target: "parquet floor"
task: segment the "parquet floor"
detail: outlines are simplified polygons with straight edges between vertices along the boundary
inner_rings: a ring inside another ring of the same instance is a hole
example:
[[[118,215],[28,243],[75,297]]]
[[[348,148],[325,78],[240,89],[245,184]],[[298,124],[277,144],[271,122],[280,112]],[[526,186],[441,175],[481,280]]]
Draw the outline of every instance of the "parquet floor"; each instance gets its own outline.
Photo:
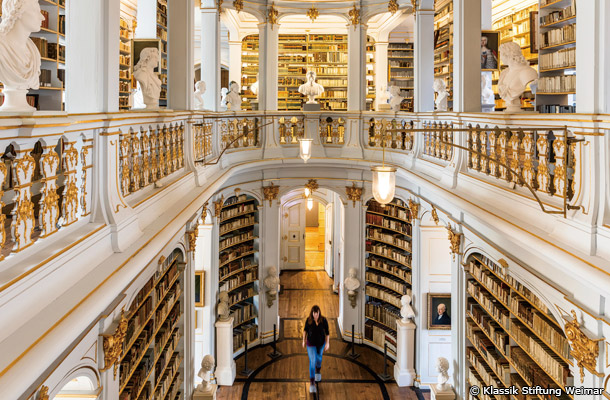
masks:
[[[286,271],[281,274],[282,291],[279,296],[279,309],[281,320],[281,332],[277,347],[284,356],[274,361],[266,355],[273,350],[270,345],[256,347],[248,353],[248,367],[255,371],[249,378],[239,374],[244,370],[244,356],[236,360],[238,375],[233,387],[219,387],[217,394],[218,400],[274,399],[365,400],[403,399],[408,400],[429,400],[429,393],[417,392],[411,388],[399,388],[393,380],[384,383],[376,376],[383,371],[383,355],[365,346],[357,346],[356,352],[362,355],[354,361],[344,357],[350,350],[349,344],[341,340],[338,331],[337,319],[339,310],[339,297],[332,292],[332,281],[323,270]],[[322,368],[322,380],[318,385],[318,394],[309,394],[309,383],[308,360],[306,351],[302,346],[302,332],[304,320],[313,304],[319,304],[323,315],[329,320],[331,340],[329,351],[324,353]],[[393,375],[393,362],[388,360],[388,374]]]

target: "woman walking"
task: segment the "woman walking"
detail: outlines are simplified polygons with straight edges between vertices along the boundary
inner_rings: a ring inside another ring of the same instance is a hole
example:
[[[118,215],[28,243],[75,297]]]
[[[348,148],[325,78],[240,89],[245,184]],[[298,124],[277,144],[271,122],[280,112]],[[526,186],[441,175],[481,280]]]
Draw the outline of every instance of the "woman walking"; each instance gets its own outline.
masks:
[[[305,323],[303,338],[303,347],[307,347],[307,351],[309,359],[310,387],[310,393],[315,393],[316,389],[315,382],[321,381],[321,365],[323,352],[329,350],[329,326],[327,320],[322,315],[319,307],[315,304],[311,309],[310,314]]]

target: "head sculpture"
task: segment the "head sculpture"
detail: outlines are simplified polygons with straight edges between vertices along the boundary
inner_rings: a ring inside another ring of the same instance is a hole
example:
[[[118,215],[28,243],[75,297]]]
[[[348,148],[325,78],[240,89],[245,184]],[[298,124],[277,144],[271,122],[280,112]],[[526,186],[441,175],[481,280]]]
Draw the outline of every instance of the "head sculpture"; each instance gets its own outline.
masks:
[[[230,83],[230,91],[235,93],[239,93],[240,89],[240,87],[238,83],[234,81]]]
[[[213,356],[211,355],[206,355],[203,359],[201,365],[202,370],[207,372],[212,370],[214,368],[215,364],[215,360]]]
[[[277,274],[277,268],[274,266],[269,266],[268,269],[268,275],[272,276],[276,276]]]
[[[199,93],[204,93],[206,90],[206,85],[204,81],[197,81],[195,85],[196,91],[201,92]]]
[[[434,81],[433,86],[433,90],[438,93],[439,93],[446,90],[446,84],[444,80],[439,78],[436,78]]]
[[[400,95],[400,87],[397,86],[393,84],[390,86],[389,86],[388,90],[391,96],[395,97]]]
[[[306,77],[307,81],[312,82],[316,80],[317,76],[316,72],[312,70],[311,70],[307,72]]]
[[[409,305],[411,302],[411,296],[407,295],[403,295],[401,298],[401,304],[404,305]]]
[[[501,57],[502,61],[509,66],[522,65],[529,65],[527,61],[523,55],[521,51],[521,47],[515,42],[508,42],[500,45],[499,50]]]
[[[39,31],[44,18],[41,12],[39,4],[37,0],[5,0],[2,4],[2,20],[0,23],[0,35],[6,35],[13,33],[17,36],[12,38],[24,40],[29,38],[30,33]]]
[[[219,302],[228,303],[229,301],[229,297],[228,292],[224,291],[221,291],[219,294]]]
[[[152,47],[148,47],[143,49],[140,53],[140,58],[138,62],[134,67],[134,73],[142,69],[154,69],[159,60],[159,49]]]

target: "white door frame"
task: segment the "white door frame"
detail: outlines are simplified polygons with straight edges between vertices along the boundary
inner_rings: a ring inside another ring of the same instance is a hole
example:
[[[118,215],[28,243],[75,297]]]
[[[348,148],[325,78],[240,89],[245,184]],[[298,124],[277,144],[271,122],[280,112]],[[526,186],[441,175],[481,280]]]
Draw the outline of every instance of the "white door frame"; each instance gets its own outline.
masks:
[[[305,269],[305,211],[306,203],[305,199],[297,197],[290,199],[281,205],[281,230],[280,234],[281,246],[281,265],[280,270],[292,270]],[[296,205],[300,205],[300,213],[299,217],[300,221],[300,225],[297,233],[288,227],[288,210]],[[287,265],[288,261],[288,247],[290,243],[294,244],[299,243],[299,265]]]
[[[333,277],[333,265],[335,264],[334,255],[334,247],[335,243],[333,241],[334,217],[334,202],[329,202],[325,207],[325,238],[324,257],[325,269],[329,277]]]

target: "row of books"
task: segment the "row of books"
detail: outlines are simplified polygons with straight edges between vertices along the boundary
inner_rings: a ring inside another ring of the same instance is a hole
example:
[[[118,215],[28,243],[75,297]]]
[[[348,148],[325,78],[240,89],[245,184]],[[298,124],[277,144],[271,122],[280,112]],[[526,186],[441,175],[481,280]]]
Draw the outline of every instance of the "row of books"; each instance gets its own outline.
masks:
[[[395,294],[395,292],[388,289],[367,285],[365,288],[365,293],[367,296],[371,296],[377,299],[382,300],[398,308],[401,308],[400,295]],[[410,294],[412,290],[408,289],[406,294]]]
[[[227,238],[220,241],[219,246],[220,251],[221,251],[230,246],[236,243],[252,239],[254,239],[254,235],[253,231],[249,231],[239,234],[237,234]]]
[[[240,303],[231,307],[231,313],[234,318],[233,325],[236,326],[246,321],[251,319],[252,317],[256,317],[256,310],[253,303]]]
[[[176,309],[180,309],[180,304],[177,300],[181,293],[180,285],[175,285],[170,290],[164,300],[161,306],[156,306],[158,307],[155,312],[155,327],[157,328],[161,326],[165,321],[171,312],[176,312]]]
[[[224,224],[220,228],[220,235],[223,235],[228,232],[237,229],[254,224],[256,221],[256,217],[253,215],[251,215],[246,217],[233,220]]]
[[[397,320],[401,318],[399,309],[377,301],[368,301],[365,306],[365,318],[371,318],[382,323],[395,331],[397,324]]]
[[[376,258],[372,257],[368,257],[365,261],[366,267],[370,267],[376,269],[386,271],[387,273],[401,278],[408,283],[411,283],[411,274],[410,270],[405,267],[388,263],[381,259]]]
[[[517,369],[523,377],[529,381],[528,384],[534,383],[543,387],[549,388],[550,387],[558,387],[553,381],[530,357],[526,352],[519,347],[510,347],[510,358],[515,369]],[[566,377],[564,385],[571,385],[573,379]]]
[[[374,343],[378,346],[383,349],[385,344],[387,344],[388,354],[396,355],[396,333],[389,328],[370,320],[365,321],[365,333],[364,338]]]
[[[405,236],[395,233],[390,233],[378,228],[367,226],[366,231],[366,237],[370,239],[376,240],[391,244],[400,248],[406,251],[411,252],[411,241],[405,239]]]
[[[413,52],[411,51],[397,51],[395,50],[391,52],[388,52],[388,58],[401,57],[413,57]]]
[[[125,339],[124,346],[127,346],[134,338],[134,336],[143,326],[150,316],[153,308],[152,301],[152,297],[148,297],[142,305],[136,312],[129,321]]]
[[[155,302],[157,303],[163,299],[170,289],[170,285],[175,286],[175,280],[178,274],[178,266],[175,262],[170,269],[162,277],[157,284],[155,291]]]
[[[130,44],[128,43],[120,42],[119,47],[120,45],[120,51],[126,52],[130,52]]]
[[[400,232],[407,235],[411,235],[411,225],[407,223],[389,219],[381,215],[366,213],[366,223],[382,227],[396,231]]]
[[[475,325],[468,321],[467,320],[466,329],[466,335],[472,344],[487,363],[488,366],[493,370],[503,383],[508,383],[510,380],[510,366],[503,352],[499,350],[493,342]]]
[[[309,62],[315,62],[322,63],[326,62],[341,63],[348,63],[348,56],[346,52],[329,52],[327,53],[316,53],[310,54],[307,60]]]
[[[541,34],[541,41],[540,45],[542,48],[572,42],[576,40],[576,23],[548,31]]]
[[[564,8],[560,10],[553,11],[546,15],[540,17],[540,25],[546,25],[574,17],[576,14],[576,6],[573,2],[571,5]]]
[[[174,353],[170,361],[168,366],[165,370],[161,379],[157,382],[154,397],[156,399],[164,399],[173,383],[175,379],[178,379],[179,372],[178,370],[180,366],[181,362],[181,358],[178,353]]]
[[[131,63],[131,57],[128,55],[120,55],[120,56],[119,60],[120,64],[126,65],[130,65]]]
[[[45,10],[41,10],[41,12],[44,18],[41,24],[41,27],[47,29],[49,29],[49,12]]]
[[[570,48],[564,49],[551,53],[539,55],[539,66],[541,70],[548,69],[567,67],[574,67],[576,64],[576,49],[574,47]]]
[[[374,255],[380,255],[400,263],[406,266],[411,266],[411,254],[409,253],[404,254],[394,248],[379,244],[374,244],[368,240],[366,242],[366,251]]]
[[[510,289],[507,284],[499,279],[484,267],[475,263],[471,263],[469,266],[469,272],[475,277],[484,285],[486,289],[492,293],[503,302],[503,305],[507,306],[510,302]]]
[[[52,87],[52,71],[47,69],[41,69],[39,79],[40,83],[40,87]]]
[[[253,203],[242,203],[244,204],[239,204],[239,206],[228,209],[222,211],[220,216],[223,223],[227,219],[243,213],[253,212],[257,210]]]
[[[471,386],[475,386],[479,388],[487,386],[487,383],[480,378],[478,374],[473,368],[469,368],[467,378],[468,384]],[[479,394],[476,398],[482,400],[496,400],[496,396],[489,395],[484,392]],[[506,400],[503,398],[507,396],[498,396],[501,398],[498,400]]]
[[[470,296],[477,300],[477,301],[488,314],[507,331],[510,323],[510,316],[509,311],[490,295],[477,283],[473,281],[467,281],[467,291]],[[474,302],[469,305],[474,306]]]
[[[389,66],[392,68],[413,68],[414,66],[412,62],[405,61],[389,60]]]
[[[231,248],[224,252],[220,254],[219,260],[221,265],[238,258],[243,256],[244,254],[253,252],[255,250],[253,243],[245,243],[237,247]]]
[[[238,196],[233,196],[228,199],[225,203],[222,208],[227,208],[235,204],[242,203],[250,200],[254,202],[254,199],[248,199],[248,195],[240,195]]]
[[[497,323],[480,307],[475,305],[471,309],[469,314],[473,319],[492,341],[495,345],[502,353],[507,354],[509,350],[510,341],[507,332]]]
[[[154,329],[152,321],[147,324],[147,325],[129,350],[122,356],[120,366],[120,386],[122,387],[128,378],[133,369],[139,362],[140,357],[148,350]]]
[[[317,79],[317,82],[326,88],[329,87],[347,87],[347,79]]]
[[[55,60],[65,60],[65,46],[55,43],[50,43],[47,39],[43,38],[35,37],[31,37],[31,39],[40,52],[41,57],[48,58]]]
[[[498,377],[494,370],[488,366],[488,364],[484,363],[477,354],[472,348],[467,348],[467,356],[468,360],[472,366],[477,372],[478,374],[486,384],[486,386],[500,387],[504,386],[503,382]],[[507,372],[504,372],[503,377],[505,373],[506,374],[510,375],[510,366],[506,364],[509,367]],[[469,337],[470,341],[472,339]]]
[[[401,70],[397,71],[393,71],[392,74],[392,78],[397,77],[406,77],[413,78],[414,76],[414,74],[412,70]]]
[[[387,287],[399,293],[405,294],[407,292],[408,288],[407,284],[403,280],[403,282],[396,281],[396,280],[386,276],[381,275],[376,272],[367,271],[365,274],[365,278],[367,282],[375,283],[385,287]]]
[[[152,349],[149,349],[143,358],[139,366],[133,374],[122,393],[118,396],[120,400],[136,400],[138,399],[137,395],[139,390],[144,384],[148,385],[148,390],[144,389],[147,393],[150,391],[150,383],[146,380],[153,367],[152,363],[154,362],[154,355]]]
[[[235,275],[229,279],[223,282],[221,286],[221,290],[230,291],[234,289],[247,283],[252,283],[258,279],[258,268],[252,268],[244,271]]]
[[[572,75],[567,75],[548,77],[540,77],[538,81],[538,93],[557,93],[574,92],[576,89],[576,74]]]
[[[122,92],[126,93],[130,92],[131,88],[131,83],[126,81],[120,81],[119,84],[119,91]]]
[[[233,305],[241,301],[252,297],[257,294],[257,293],[253,286],[245,286],[230,293],[229,296],[229,305]]]
[[[573,105],[566,105],[554,104],[552,105],[539,105],[537,106],[537,110],[541,113],[575,113],[577,108]]]
[[[245,345],[245,342],[247,339],[249,347],[257,338],[258,336],[258,327],[256,323],[251,323],[242,325],[237,328],[233,329],[233,351],[236,351]]]

